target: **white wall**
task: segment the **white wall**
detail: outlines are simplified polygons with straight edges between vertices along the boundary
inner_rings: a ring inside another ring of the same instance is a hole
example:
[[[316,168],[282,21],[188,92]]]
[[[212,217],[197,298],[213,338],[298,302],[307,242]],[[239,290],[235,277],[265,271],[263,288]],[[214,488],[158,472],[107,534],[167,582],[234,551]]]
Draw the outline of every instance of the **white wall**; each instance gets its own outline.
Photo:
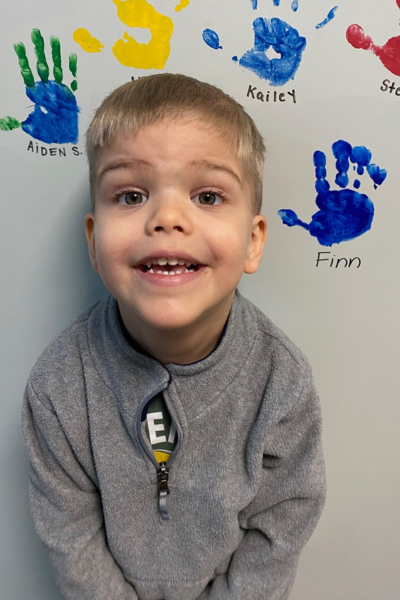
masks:
[[[335,4],[329,0],[300,0],[297,13],[290,9],[291,0],[283,0],[275,7],[272,0],[258,0],[258,9],[253,11],[251,0],[192,0],[188,7],[176,13],[174,1],[154,0],[153,5],[175,21],[170,54],[163,71],[180,72],[217,84],[241,102],[256,121],[267,142],[264,211],[269,221],[269,238],[260,272],[244,278],[240,289],[290,335],[310,358],[321,398],[325,427],[324,434],[329,490],[327,505],[319,526],[303,554],[292,598],[296,600],[397,600],[400,596],[398,535],[400,524],[397,502],[400,495],[399,466],[400,437],[397,430],[400,414],[398,373],[400,276],[399,227],[400,151],[399,147],[400,77],[390,72],[371,51],[356,50],[345,40],[348,25],[359,23],[378,45],[399,34],[400,12],[395,0],[339,0],[335,18],[323,28],[315,29]],[[21,129],[0,133],[1,163],[1,280],[2,302],[1,368],[3,381],[2,418],[0,425],[0,599],[55,600],[58,596],[49,565],[31,524],[27,495],[27,465],[19,422],[22,393],[29,371],[48,342],[75,317],[106,292],[91,270],[83,237],[83,216],[89,209],[85,156],[72,154],[72,144],[63,144],[67,157],[48,155],[58,145],[39,142]],[[66,84],[71,81],[67,66],[68,53],[77,52],[79,89],[75,95],[80,106],[78,151],[83,153],[83,135],[94,109],[109,91],[132,78],[157,71],[125,67],[114,58],[110,46],[129,28],[119,21],[112,0],[53,2],[16,0],[3,3],[0,38],[2,95],[0,101],[0,117],[11,116],[23,121],[31,110],[12,44],[23,40],[36,78],[31,29],[38,26],[47,44],[51,35],[60,37]],[[317,209],[315,202],[313,152],[320,149],[328,155],[328,178],[334,188],[335,169],[331,145],[339,139],[370,148],[373,161],[388,171],[387,179],[376,191],[367,175],[362,176],[362,189],[376,205],[371,230],[355,239],[325,248],[304,229],[284,226],[276,211],[291,208],[306,222]],[[278,17],[295,27],[308,40],[299,69],[293,80],[276,88],[231,60],[253,46],[252,21],[258,17]],[[87,29],[105,45],[102,53],[85,53],[71,37],[79,26]],[[315,265],[320,251],[330,251],[332,257],[361,258],[361,268],[330,267],[328,261]],[[295,90],[297,101],[265,102],[247,96],[249,86],[269,95]],[[201,32],[207,27],[218,32],[222,49],[214,50],[204,43]],[[42,146],[48,150],[47,157],[28,150],[29,142]],[[384,79],[396,84],[393,92],[380,90]]]

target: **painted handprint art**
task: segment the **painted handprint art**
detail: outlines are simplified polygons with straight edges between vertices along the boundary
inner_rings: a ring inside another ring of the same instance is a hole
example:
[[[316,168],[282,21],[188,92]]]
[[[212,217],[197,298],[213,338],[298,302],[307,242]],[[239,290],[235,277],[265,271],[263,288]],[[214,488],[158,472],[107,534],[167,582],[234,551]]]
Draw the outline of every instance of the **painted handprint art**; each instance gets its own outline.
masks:
[[[336,161],[337,173],[335,183],[341,190],[331,190],[327,179],[326,156],[322,151],[315,151],[313,159],[315,168],[316,182],[315,187],[317,192],[316,203],[319,209],[312,217],[310,223],[306,223],[298,218],[297,214],[292,209],[281,209],[278,213],[284,224],[290,227],[299,226],[309,232],[311,236],[316,237],[319,243],[324,246],[330,246],[354,239],[366,233],[371,227],[374,215],[374,205],[368,196],[357,191],[360,187],[361,183],[358,177],[367,173],[373,182],[375,189],[385,181],[388,172],[375,164],[371,163],[372,155],[371,151],[364,146],[353,146],[344,140],[339,140],[332,145],[332,151]],[[349,176],[350,162],[357,174],[353,184],[354,189],[349,189]]]
[[[371,50],[381,61],[384,66],[392,73],[397,76],[400,76],[400,35],[389,39],[383,46],[376,45],[373,41],[371,37],[366,34],[361,26],[357,24],[352,24],[347,28],[346,36],[349,43],[356,49]],[[400,9],[400,0],[396,0],[397,5]]]
[[[170,42],[174,27],[172,19],[156,10],[147,0],[112,0],[116,7],[119,20],[130,28],[137,28],[148,29],[152,35],[148,44],[140,43],[126,31],[122,34],[122,38],[116,41],[111,50],[115,57],[123,66],[145,69],[163,69],[170,54]],[[90,53],[101,52],[105,46],[86,29],[80,28],[73,33],[73,39],[85,51]],[[190,0],[181,0],[175,7],[175,11],[179,12],[190,4]]]
[[[300,35],[299,31],[293,26],[279,18],[275,17],[271,18],[257,17],[252,23],[254,38],[254,46],[240,57],[233,55],[232,60],[241,66],[253,72],[261,79],[268,81],[271,86],[281,86],[294,79],[302,61],[304,51],[307,44],[306,38]],[[215,50],[223,49],[217,32],[211,29],[205,29],[203,33],[203,39],[208,46]],[[327,17],[316,25],[315,29],[320,29],[333,19],[338,6],[330,10]],[[261,9],[266,10],[267,0],[250,0],[253,10]],[[293,12],[297,12],[300,4],[299,0],[291,0],[290,6]],[[268,0],[276,7],[281,6],[281,0]],[[270,52],[275,53],[274,57],[269,56]]]
[[[23,122],[9,116],[0,119],[0,130],[7,131],[19,128],[32,137],[48,144],[55,144],[76,143],[78,139],[78,117],[79,109],[75,96],[77,85],[76,75],[77,71],[77,56],[72,52],[69,56],[69,69],[73,78],[69,87],[63,83],[63,71],[61,57],[61,48],[59,39],[55,37],[50,37],[50,45],[53,64],[53,75],[54,79],[50,79],[50,69],[46,58],[44,40],[39,29],[33,29],[31,35],[37,60],[36,67],[40,81],[35,81],[26,52],[26,46],[21,42],[14,44],[14,49],[18,59],[22,77],[26,87],[26,95],[33,104],[33,110]]]
[[[241,66],[254,72],[259,78],[269,81],[272,86],[281,86],[294,78],[302,59],[302,55],[306,45],[305,37],[300,36],[298,31],[287,23],[278,18],[267,19],[260,17],[253,21],[254,47],[243,55],[240,59],[233,56],[233,60]],[[280,58],[268,58],[267,53],[270,47],[278,54],[280,54]]]
[[[295,12],[296,12],[299,6],[299,0],[292,0],[291,5],[291,9]],[[253,8],[254,10],[258,8],[258,0],[250,0]],[[279,6],[281,0],[273,0],[273,5],[275,6]]]

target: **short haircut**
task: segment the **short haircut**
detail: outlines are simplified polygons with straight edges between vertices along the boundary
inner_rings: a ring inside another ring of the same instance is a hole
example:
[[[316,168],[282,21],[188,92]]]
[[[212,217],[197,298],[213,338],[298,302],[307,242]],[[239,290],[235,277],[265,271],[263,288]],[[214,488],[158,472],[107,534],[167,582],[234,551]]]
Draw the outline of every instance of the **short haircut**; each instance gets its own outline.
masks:
[[[197,119],[218,132],[231,143],[234,152],[244,171],[244,175],[252,190],[252,203],[254,214],[260,214],[262,202],[262,188],[265,147],[263,139],[254,122],[241,105],[217,87],[184,75],[167,73],[142,77],[118,87],[105,99],[97,110],[86,134],[86,147],[89,164],[91,195],[93,210],[95,205],[94,189],[96,182],[96,160],[98,149],[105,144],[111,143],[119,133],[136,134],[141,127],[163,120],[185,119],[190,120]]]

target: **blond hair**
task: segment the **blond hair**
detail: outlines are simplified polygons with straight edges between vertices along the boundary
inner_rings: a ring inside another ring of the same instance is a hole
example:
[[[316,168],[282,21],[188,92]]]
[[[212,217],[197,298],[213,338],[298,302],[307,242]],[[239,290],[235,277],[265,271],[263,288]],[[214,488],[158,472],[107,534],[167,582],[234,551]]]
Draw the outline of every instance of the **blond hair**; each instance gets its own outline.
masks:
[[[241,105],[217,87],[184,75],[167,73],[143,77],[118,87],[105,99],[97,110],[86,134],[86,147],[89,165],[92,205],[94,209],[94,190],[96,179],[96,172],[95,168],[98,149],[105,144],[112,142],[119,133],[136,134],[141,127],[163,119],[198,119],[210,127],[219,131],[232,145],[233,150],[243,169],[245,177],[252,189],[252,201],[254,214],[259,214],[262,202],[262,184],[265,149],[263,139],[254,122]]]

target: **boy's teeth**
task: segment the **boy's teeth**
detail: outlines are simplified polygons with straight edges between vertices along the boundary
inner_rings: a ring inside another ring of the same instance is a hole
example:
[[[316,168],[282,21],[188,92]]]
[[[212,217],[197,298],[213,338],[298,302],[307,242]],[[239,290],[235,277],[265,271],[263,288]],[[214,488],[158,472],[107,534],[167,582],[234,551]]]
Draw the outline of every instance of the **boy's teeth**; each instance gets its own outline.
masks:
[[[158,264],[162,266],[166,265],[167,264],[171,266],[174,266],[178,264],[178,259],[174,257],[168,258],[162,257],[160,258],[152,260],[153,264]]]
[[[170,276],[181,275],[181,274],[193,272],[193,271],[197,269],[194,268],[186,267],[185,269],[181,269],[178,267],[176,271],[168,271],[156,270],[156,271],[151,267],[145,272],[150,273],[156,273],[159,275]]]
[[[185,265],[189,267],[194,264],[189,261],[187,261],[173,257],[169,258],[162,257],[154,259],[153,259],[144,265],[150,269],[153,265],[157,265],[164,266],[168,264],[168,265],[172,266],[181,265],[179,266]]]

